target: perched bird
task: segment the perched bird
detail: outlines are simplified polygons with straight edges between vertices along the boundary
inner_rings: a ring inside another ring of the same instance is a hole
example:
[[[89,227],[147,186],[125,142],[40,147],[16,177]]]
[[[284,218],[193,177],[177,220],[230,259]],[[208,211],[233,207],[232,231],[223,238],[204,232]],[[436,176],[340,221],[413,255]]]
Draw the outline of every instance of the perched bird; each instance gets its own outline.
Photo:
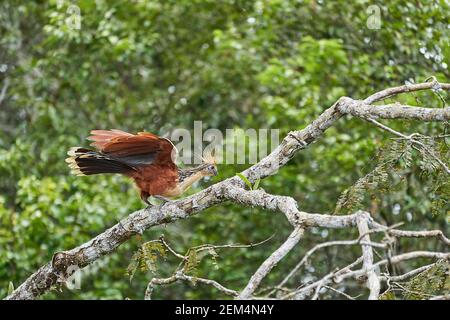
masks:
[[[70,148],[66,161],[71,169],[73,174],[82,176],[86,175],[115,173],[124,175],[133,179],[140,191],[140,198],[149,205],[148,197],[152,196],[166,201],[170,198],[179,196],[184,192],[195,182],[206,176],[217,176],[217,168],[213,155],[203,158],[203,163],[196,167],[185,169],[178,168],[176,164],[177,149],[170,140],[147,132],[140,132],[135,135],[119,130],[91,130],[91,136],[86,139],[93,141],[90,146],[96,147],[97,151],[79,147]]]

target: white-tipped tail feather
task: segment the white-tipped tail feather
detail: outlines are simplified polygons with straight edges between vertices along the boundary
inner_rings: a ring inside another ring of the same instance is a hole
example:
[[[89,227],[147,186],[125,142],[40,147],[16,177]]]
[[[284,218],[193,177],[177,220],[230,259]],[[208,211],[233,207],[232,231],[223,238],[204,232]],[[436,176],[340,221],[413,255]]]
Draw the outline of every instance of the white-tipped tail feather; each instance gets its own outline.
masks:
[[[70,156],[64,160],[68,165],[71,170],[71,174],[79,176],[85,176],[78,165],[76,161],[76,157],[82,155],[82,153],[76,151],[79,150],[83,150],[83,148],[79,147],[72,147],[66,154]]]
[[[72,147],[72,149],[71,147],[67,153],[67,155],[71,156],[69,157],[74,157],[78,155],[80,155],[80,153],[77,154],[77,150],[82,149],[84,148],[78,147]]]
[[[127,165],[116,159],[111,158],[108,156],[95,151],[80,147],[73,147],[66,153],[70,156],[65,160],[71,170],[71,173],[78,176],[107,173],[120,173],[125,174],[133,169]]]

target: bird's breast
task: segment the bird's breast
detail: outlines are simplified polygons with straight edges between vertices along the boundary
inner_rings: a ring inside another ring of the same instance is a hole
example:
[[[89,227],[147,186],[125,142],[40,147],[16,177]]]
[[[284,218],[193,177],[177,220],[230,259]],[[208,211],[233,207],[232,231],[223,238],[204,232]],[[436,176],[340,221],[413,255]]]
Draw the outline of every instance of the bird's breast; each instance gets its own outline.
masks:
[[[133,177],[138,188],[146,192],[151,195],[159,195],[168,197],[172,197],[177,196],[178,176],[177,168],[174,166],[152,165],[147,166],[139,169],[133,176]]]

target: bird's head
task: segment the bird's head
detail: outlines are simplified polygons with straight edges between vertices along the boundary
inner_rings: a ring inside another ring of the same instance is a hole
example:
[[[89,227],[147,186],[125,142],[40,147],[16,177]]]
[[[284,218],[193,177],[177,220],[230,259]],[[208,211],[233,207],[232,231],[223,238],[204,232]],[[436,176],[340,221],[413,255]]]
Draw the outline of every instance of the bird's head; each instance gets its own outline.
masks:
[[[214,157],[214,153],[212,153],[202,157],[202,171],[205,176],[216,176],[218,173],[215,156]]]

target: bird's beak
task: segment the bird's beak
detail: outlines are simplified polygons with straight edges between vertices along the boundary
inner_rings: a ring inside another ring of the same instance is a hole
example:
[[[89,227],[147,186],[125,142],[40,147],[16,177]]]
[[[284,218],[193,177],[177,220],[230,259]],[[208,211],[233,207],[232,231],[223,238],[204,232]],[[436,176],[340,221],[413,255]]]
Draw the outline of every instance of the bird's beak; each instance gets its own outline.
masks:
[[[217,168],[214,168],[212,172],[213,177],[214,176],[217,176],[218,175],[218,171]]]

